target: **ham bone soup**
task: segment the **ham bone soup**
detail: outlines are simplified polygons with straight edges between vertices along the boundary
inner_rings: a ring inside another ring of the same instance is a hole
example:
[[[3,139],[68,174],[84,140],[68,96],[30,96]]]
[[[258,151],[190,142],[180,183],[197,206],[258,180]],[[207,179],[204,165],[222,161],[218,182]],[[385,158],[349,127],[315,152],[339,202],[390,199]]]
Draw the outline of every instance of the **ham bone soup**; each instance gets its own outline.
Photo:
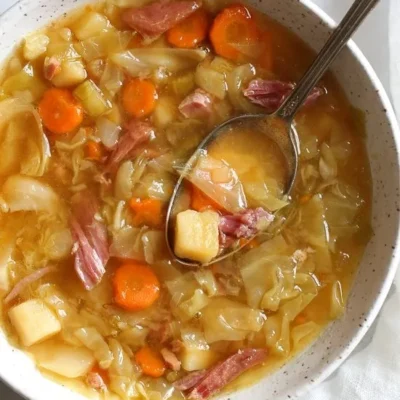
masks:
[[[1,256],[0,275],[1,324],[11,343],[31,355],[43,374],[90,397],[100,399],[203,400],[251,383],[282,365],[316,338],[330,321],[342,317],[351,284],[370,235],[371,177],[365,145],[362,113],[351,106],[331,72],[327,74],[311,94],[294,121],[300,140],[300,163],[297,181],[290,196],[284,194],[288,170],[276,144],[245,126],[218,138],[199,158],[187,177],[175,216],[174,249],[177,256],[199,262],[199,267],[190,269],[178,264],[167,250],[164,235],[166,207],[184,165],[202,139],[215,127],[231,117],[247,113],[273,112],[284,101],[315,55],[297,36],[273,20],[244,5],[192,0],[159,0],[146,5],[119,8],[111,0],[73,11],[68,17],[27,36],[8,61],[0,85],[0,184]],[[231,257],[213,263],[225,251],[242,248]]]

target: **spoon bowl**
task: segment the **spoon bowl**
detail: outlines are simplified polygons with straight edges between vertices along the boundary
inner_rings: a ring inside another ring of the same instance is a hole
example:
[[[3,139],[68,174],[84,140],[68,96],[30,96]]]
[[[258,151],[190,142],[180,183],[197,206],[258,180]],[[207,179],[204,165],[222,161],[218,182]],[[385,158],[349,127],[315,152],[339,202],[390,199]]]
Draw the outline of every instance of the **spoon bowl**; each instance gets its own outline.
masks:
[[[289,96],[284,101],[277,111],[271,114],[247,114],[233,118],[223,123],[213,130],[199,145],[184,167],[176,184],[168,206],[166,218],[165,231],[167,246],[176,261],[183,265],[194,267],[209,265],[231,256],[245,246],[247,243],[237,247],[230,251],[225,253],[206,264],[202,264],[193,261],[180,258],[173,251],[172,219],[174,215],[175,203],[182,191],[185,178],[194,166],[200,153],[205,150],[221,135],[234,130],[238,127],[244,127],[263,134],[276,143],[282,152],[286,161],[289,180],[288,178],[285,194],[289,196],[296,180],[299,158],[299,141],[297,133],[293,126],[293,121],[297,112],[306,101],[308,97],[340,52],[371,10],[378,4],[379,0],[356,0],[353,4],[341,22],[330,37],[308,70]]]

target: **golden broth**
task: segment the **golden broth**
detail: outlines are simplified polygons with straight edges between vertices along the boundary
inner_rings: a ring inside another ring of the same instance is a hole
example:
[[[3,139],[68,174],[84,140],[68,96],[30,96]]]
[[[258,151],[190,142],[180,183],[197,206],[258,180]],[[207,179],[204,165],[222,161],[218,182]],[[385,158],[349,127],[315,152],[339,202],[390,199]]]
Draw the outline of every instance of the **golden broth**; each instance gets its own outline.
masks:
[[[117,341],[130,367],[129,384],[140,382],[149,393],[159,391],[175,399],[183,398],[179,391],[171,391],[171,383],[186,373],[168,371],[163,379],[142,377],[134,361],[134,353],[146,342],[157,351],[165,346],[156,336],[167,322],[173,340],[182,340],[181,332],[191,330],[202,333],[206,324],[200,310],[193,319],[182,319],[176,296],[187,300],[199,286],[192,274],[173,262],[164,246],[162,228],[134,227],[133,215],[128,206],[129,199],[118,194],[122,190],[100,186],[97,177],[104,165],[87,159],[84,146],[88,138],[77,144],[76,131],[65,135],[55,135],[46,130],[52,155],[40,181],[47,183],[62,200],[62,215],[49,220],[33,212],[7,212],[7,203],[0,214],[2,243],[13,243],[12,260],[7,265],[11,286],[36,269],[50,263],[57,266],[57,273],[49,274],[22,291],[13,302],[2,306],[2,324],[12,343],[35,355],[35,347],[23,347],[7,315],[9,309],[31,298],[43,299],[62,322],[62,331],[49,340],[49,354],[55,342],[75,347],[83,346],[75,334],[76,329],[95,327],[108,346]],[[332,74],[328,72],[321,84],[327,91],[317,102],[300,110],[295,122],[301,145],[299,175],[288,206],[278,211],[276,232],[279,241],[259,234],[255,248],[245,248],[240,255],[210,269],[227,290],[224,298],[258,309],[263,301],[269,306],[260,310],[265,319],[262,330],[249,332],[243,339],[210,341],[209,348],[215,362],[243,347],[267,347],[270,355],[261,368],[245,374],[229,386],[227,391],[251,383],[285,363],[318,336],[328,322],[341,316],[358,265],[370,236],[371,178],[359,112],[353,109]],[[149,263],[161,283],[161,298],[149,309],[138,312],[123,311],[116,306],[111,281],[122,260],[114,252],[101,283],[91,291],[86,291],[74,271],[74,257],[69,250],[60,258],[48,256],[55,227],[68,230],[68,217],[71,212],[71,198],[84,187],[95,193],[101,205],[101,218],[107,226],[111,241],[117,241],[121,232],[137,232],[128,254],[135,251],[140,260]],[[131,197],[156,198],[166,205],[176,178],[172,158],[181,165],[204,136],[222,121],[247,111],[233,107],[228,95],[224,100],[217,100],[213,118],[208,121],[186,122],[176,107],[195,86],[194,77],[197,64],[166,76],[153,74],[149,77],[157,86],[159,102],[165,101],[171,110],[166,123],[162,111],[149,117],[155,127],[155,136],[132,163],[136,172],[143,161],[147,167],[130,191]],[[271,197],[281,199],[287,177],[283,158],[276,146],[257,133],[244,130],[220,138],[208,149],[212,156],[223,160],[237,172],[251,207],[271,204]],[[267,16],[253,12],[269,39],[271,58],[253,62],[257,78],[297,82],[314,57],[314,53],[294,34]],[[44,53],[31,62],[31,74],[37,81],[24,85],[9,80],[27,64],[21,46],[11,58],[0,91],[0,98],[7,99],[27,91],[38,95],[28,100],[36,107],[43,91],[52,85],[43,78]],[[120,19],[121,10],[114,6],[100,2],[95,6],[76,11],[70,17],[43,30],[55,44],[63,40],[79,49],[77,37],[59,39],[70,34],[62,28],[73,27],[77,19],[92,10],[102,13],[118,31],[127,29]],[[263,288],[266,293],[274,288],[273,277],[275,267],[281,270],[284,282],[279,295],[285,295],[275,310],[268,298],[249,300],[249,291],[243,281],[243,270],[263,280],[263,271],[271,275]],[[297,332],[301,338],[297,341],[291,336],[274,338],[271,331],[283,329],[282,306],[308,293],[309,284],[313,299],[287,323],[290,333]],[[107,114],[119,126],[129,120],[118,94],[108,97],[114,109]],[[85,384],[86,375],[71,379],[50,373],[51,377],[68,384],[90,396],[101,396]],[[146,151],[171,155],[167,169],[142,158]],[[123,397],[120,381],[113,380],[104,398]],[[97,137],[96,118],[85,115],[82,126],[88,128],[89,136]],[[94,63],[82,60],[90,78],[99,85]],[[13,164],[7,172],[0,174],[1,185],[19,168]],[[143,47],[136,35],[131,33],[127,48]],[[154,47],[169,47],[163,35],[149,46]],[[26,121],[20,120],[13,129],[22,131]],[[301,336],[301,329],[307,322],[312,329]],[[298,260],[296,250],[306,253],[306,260]],[[17,151],[20,159],[27,157],[21,145]],[[112,50],[108,50],[99,58],[103,62]],[[265,257],[267,261],[257,267],[257,260]],[[252,189],[264,187],[262,196]],[[185,282],[183,289],[175,283],[180,279]],[[143,243],[150,243],[153,247],[142,250]],[[211,296],[207,301],[208,307],[216,300]],[[280,256],[275,261],[268,258],[270,254]],[[207,47],[213,56],[212,47],[206,42]],[[155,253],[149,259],[146,251]],[[303,275],[297,277],[296,267]],[[321,226],[328,226],[329,234]]]

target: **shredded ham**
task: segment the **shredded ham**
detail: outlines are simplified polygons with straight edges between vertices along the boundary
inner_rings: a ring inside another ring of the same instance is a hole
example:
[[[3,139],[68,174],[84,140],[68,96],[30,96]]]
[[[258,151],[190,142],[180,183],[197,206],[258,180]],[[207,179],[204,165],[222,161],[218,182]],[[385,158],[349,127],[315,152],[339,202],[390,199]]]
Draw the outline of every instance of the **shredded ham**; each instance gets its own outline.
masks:
[[[161,350],[161,354],[164,360],[169,367],[174,371],[179,371],[181,367],[181,363],[173,352],[166,348],[164,348]]]
[[[52,266],[47,266],[49,267],[44,267],[38,270],[23,278],[18,282],[4,299],[4,303],[6,304],[10,302],[15,299],[18,295],[30,285],[34,282],[40,279],[44,276],[48,274],[56,271],[56,267]]]
[[[188,395],[188,399],[195,400],[205,400],[219,392],[223,388],[247,370],[262,363],[265,359],[267,355],[267,350],[263,349],[245,349],[237,351],[237,353],[229,357],[224,361],[206,371],[201,371],[190,374],[173,384],[178,390],[189,391]]]
[[[51,80],[57,75],[61,72],[61,64],[59,60],[57,58],[53,57],[46,57],[44,61],[43,76],[44,74],[45,79],[49,80],[50,81]]]
[[[106,388],[106,385],[103,379],[99,373],[95,372],[89,372],[86,379],[88,385],[93,388],[98,390],[102,390]]]
[[[86,190],[75,195],[73,199],[73,215],[70,221],[71,231],[74,242],[75,264],[75,269],[85,288],[89,291],[100,282],[105,272],[105,266],[109,258],[107,231],[105,225],[95,217],[99,208],[95,198],[90,192]]]
[[[201,370],[203,371],[197,371],[193,372],[182,378],[174,383],[174,387],[179,390],[182,391],[186,391],[194,387],[202,381],[206,376],[208,374],[206,370]]]
[[[154,133],[152,126],[147,122],[132,120],[126,125],[125,133],[120,138],[118,143],[109,157],[105,170],[105,173],[114,173],[118,167],[120,163],[135,153],[135,150],[141,145],[147,142]]]
[[[123,12],[122,19],[129,27],[137,31],[146,38],[154,38],[159,36],[189,16],[195,11],[200,8],[201,3],[196,1],[177,1],[161,0],[142,7],[137,7],[131,8]]]
[[[184,344],[181,340],[177,339],[176,339],[171,342],[169,347],[173,353],[178,353],[182,351],[184,347]]]
[[[274,215],[260,207],[255,209],[248,209],[239,213],[231,215],[221,216],[219,225],[220,235],[220,240],[222,245],[227,245],[233,240],[243,238],[250,238],[256,234],[259,230],[261,225],[265,227],[274,220]]]
[[[193,93],[189,94],[180,104],[178,108],[183,115],[187,118],[199,118],[208,117],[212,112],[212,98],[208,93],[201,89],[196,89]]]
[[[250,82],[248,86],[244,91],[244,96],[248,98],[252,103],[257,104],[268,110],[266,111],[272,112],[276,111],[295,87],[293,83],[274,80],[255,79]],[[309,105],[322,95],[324,94],[324,90],[320,88],[314,88],[303,105]]]

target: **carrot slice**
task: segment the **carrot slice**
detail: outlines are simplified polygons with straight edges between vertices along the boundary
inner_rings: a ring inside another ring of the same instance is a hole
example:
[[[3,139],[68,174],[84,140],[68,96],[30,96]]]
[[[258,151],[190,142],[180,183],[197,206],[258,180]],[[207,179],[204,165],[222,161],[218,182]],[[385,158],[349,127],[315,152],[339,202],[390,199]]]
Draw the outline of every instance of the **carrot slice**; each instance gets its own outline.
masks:
[[[226,212],[226,210],[194,185],[191,185],[191,203],[190,208],[196,211],[203,211],[207,209],[211,209],[222,212]]]
[[[253,45],[258,45],[260,40],[260,35],[259,30],[248,9],[242,5],[233,5],[226,8],[219,13],[214,20],[213,24],[210,31],[210,38],[215,51],[218,55],[234,61],[238,61],[243,57],[245,52],[240,50]]]
[[[64,134],[73,131],[82,123],[83,117],[83,108],[81,104],[73,95],[69,90],[65,89],[51,88],[46,91],[38,106],[39,113],[45,126],[53,133],[58,134]]]
[[[135,215],[134,216],[134,224],[137,225],[146,224],[152,227],[159,227],[163,222],[163,204],[160,200],[148,198],[149,199],[132,198],[129,203],[130,206]]]
[[[161,377],[164,373],[166,369],[165,365],[160,355],[155,352],[151,349],[149,347],[145,346],[138,351],[135,355],[135,360],[137,364],[141,367],[143,374],[156,378]]]
[[[205,40],[207,36],[208,26],[208,18],[207,14],[203,9],[199,9],[181,22],[176,25],[167,32],[167,39],[170,44],[176,47],[181,48],[194,48],[200,43]]]
[[[114,298],[115,303],[120,306],[120,307],[130,311],[137,311],[145,309],[151,306],[158,298],[160,294],[160,284],[158,279],[150,267],[144,264],[132,262],[130,263],[124,264],[117,269],[113,278]]]
[[[158,97],[156,89],[153,83],[149,80],[136,78],[129,81],[124,87],[122,93],[122,103],[125,110],[133,116],[138,118],[147,116],[153,112]]]
[[[85,151],[86,157],[86,158],[90,160],[96,161],[100,161],[103,159],[104,155],[104,150],[101,143],[91,140],[86,143]]]

